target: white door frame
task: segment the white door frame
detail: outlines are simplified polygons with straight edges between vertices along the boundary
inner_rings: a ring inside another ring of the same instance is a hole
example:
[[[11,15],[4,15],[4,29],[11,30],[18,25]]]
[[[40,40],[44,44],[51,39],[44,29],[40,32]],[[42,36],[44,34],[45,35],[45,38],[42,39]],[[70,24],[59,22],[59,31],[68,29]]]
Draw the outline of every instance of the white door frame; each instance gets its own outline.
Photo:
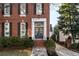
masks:
[[[47,32],[46,34],[47,29],[46,22],[46,18],[32,18],[32,26],[31,24],[32,28],[32,39],[35,40],[37,39],[35,39],[35,35],[34,28],[35,30],[34,25],[34,23],[39,21],[40,23],[40,21],[44,22],[44,31],[43,40],[48,40],[46,39],[47,37]]]

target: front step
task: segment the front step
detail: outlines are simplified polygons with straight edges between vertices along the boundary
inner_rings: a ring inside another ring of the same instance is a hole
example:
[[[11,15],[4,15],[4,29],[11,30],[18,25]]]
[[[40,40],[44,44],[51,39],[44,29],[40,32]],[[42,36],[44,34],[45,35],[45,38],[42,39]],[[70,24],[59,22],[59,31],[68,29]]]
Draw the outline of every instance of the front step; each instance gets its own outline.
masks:
[[[34,46],[37,47],[45,47],[45,43],[44,40],[35,40],[34,42]]]

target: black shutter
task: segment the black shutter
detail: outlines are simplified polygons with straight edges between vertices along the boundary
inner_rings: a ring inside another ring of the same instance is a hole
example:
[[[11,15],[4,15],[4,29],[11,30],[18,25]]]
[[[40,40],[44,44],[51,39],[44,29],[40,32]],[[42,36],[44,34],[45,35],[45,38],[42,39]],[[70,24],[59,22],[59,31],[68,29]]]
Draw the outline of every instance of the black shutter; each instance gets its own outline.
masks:
[[[34,3],[34,14],[36,14],[36,3]]]
[[[10,36],[12,36],[12,23],[10,23]]]
[[[42,2],[42,14],[44,14],[44,4]]]
[[[20,3],[18,3],[18,15],[20,15]]]
[[[4,36],[4,23],[2,21],[2,36]]]
[[[28,4],[26,4],[26,15],[28,15]]]
[[[2,4],[2,15],[4,15],[4,4]]]
[[[12,4],[10,2],[10,15],[12,15]]]
[[[28,27],[28,23],[26,21],[26,33],[27,35]]]
[[[18,35],[20,38],[20,22],[18,22]]]

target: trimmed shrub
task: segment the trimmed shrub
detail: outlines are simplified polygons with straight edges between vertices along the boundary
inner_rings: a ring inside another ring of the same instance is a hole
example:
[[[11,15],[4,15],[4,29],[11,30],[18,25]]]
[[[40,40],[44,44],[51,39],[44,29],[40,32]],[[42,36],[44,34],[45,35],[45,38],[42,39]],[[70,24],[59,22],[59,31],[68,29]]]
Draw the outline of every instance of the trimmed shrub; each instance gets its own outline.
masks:
[[[28,48],[33,46],[33,40],[32,39],[28,39],[24,41],[24,47],[28,47]]]
[[[47,40],[46,43],[46,47],[48,48],[55,47],[55,43],[54,40],[50,39],[52,40]]]
[[[53,56],[56,55],[55,48],[56,46],[54,40],[50,39],[52,40],[48,40],[44,43],[46,43],[46,46],[47,52],[49,56]]]
[[[10,47],[10,45],[11,47],[10,42],[8,37],[1,37],[0,40],[0,47]]]
[[[2,48],[9,47],[21,47],[21,48],[25,47],[26,48],[34,46],[33,45],[33,40],[25,37],[26,38],[13,37],[0,37],[0,47],[4,47]]]
[[[71,48],[78,49],[79,49],[79,43],[73,43],[71,46]]]
[[[10,43],[11,46],[16,46],[17,47],[21,45],[21,39],[18,37],[10,37],[10,41],[9,39]]]

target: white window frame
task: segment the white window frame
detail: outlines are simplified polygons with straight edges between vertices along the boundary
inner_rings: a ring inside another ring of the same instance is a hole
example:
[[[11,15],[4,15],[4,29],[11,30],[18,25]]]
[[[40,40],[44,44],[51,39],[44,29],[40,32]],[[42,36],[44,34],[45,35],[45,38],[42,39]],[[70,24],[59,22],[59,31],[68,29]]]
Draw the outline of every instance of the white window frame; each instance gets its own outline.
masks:
[[[5,3],[4,6],[4,17],[10,17],[10,4],[9,3]]]
[[[24,3],[20,3],[20,16],[26,16],[26,4]],[[23,14],[23,12],[24,12],[24,13]]]
[[[42,3],[37,3],[36,6],[36,14],[38,15],[42,15]]]
[[[4,35],[5,37],[9,37],[10,35],[10,24],[7,19],[6,22],[4,24]],[[7,29],[6,30],[6,28],[7,28]],[[8,34],[7,35],[7,33],[8,33]]]
[[[26,36],[26,23],[24,22],[24,20],[22,20],[22,22],[20,23],[20,36],[22,38]],[[24,28],[21,26],[24,25]],[[24,31],[22,32],[22,31]],[[24,32],[24,33],[23,33]]]

